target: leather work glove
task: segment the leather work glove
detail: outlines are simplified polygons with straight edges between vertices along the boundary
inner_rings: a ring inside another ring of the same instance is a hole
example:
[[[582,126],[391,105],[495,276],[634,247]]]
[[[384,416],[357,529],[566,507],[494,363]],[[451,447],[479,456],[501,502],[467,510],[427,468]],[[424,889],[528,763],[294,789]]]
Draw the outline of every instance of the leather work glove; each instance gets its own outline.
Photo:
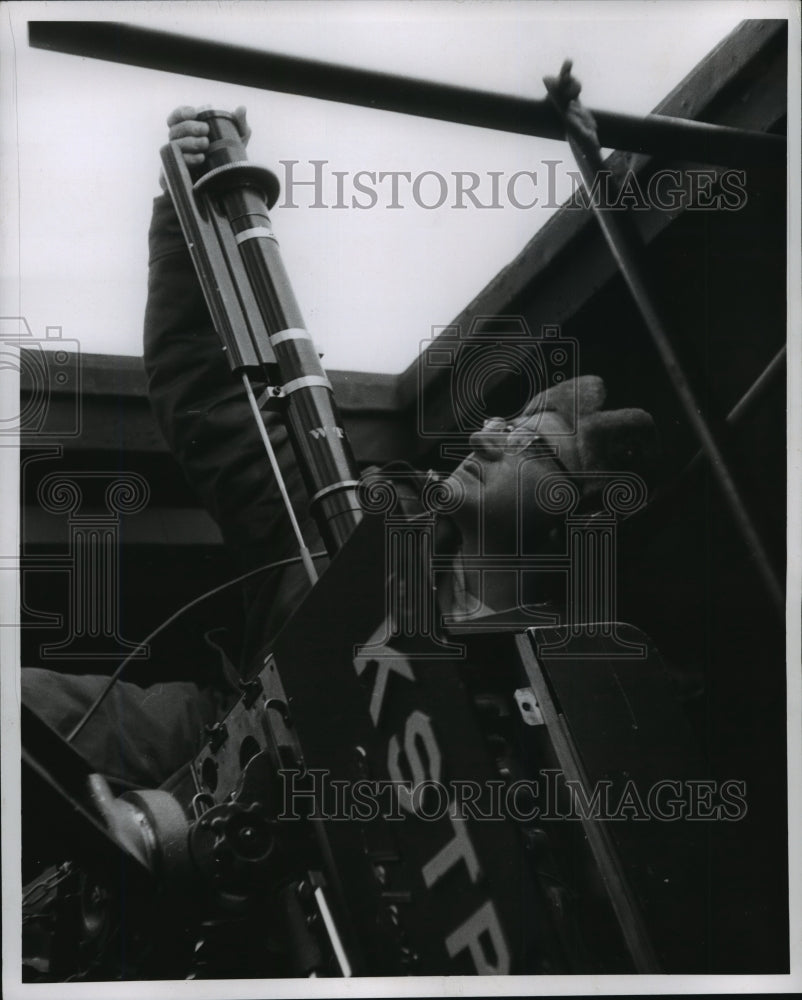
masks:
[[[530,426],[533,422],[542,427],[543,439],[559,445],[559,456],[568,473],[603,473],[632,472],[649,482],[656,470],[659,451],[655,426],[652,417],[641,409],[631,408],[602,410],[606,396],[606,386],[599,376],[585,375],[550,388],[532,399],[519,419]],[[599,476],[598,483],[583,477],[583,494],[587,496],[597,491],[604,478]]]

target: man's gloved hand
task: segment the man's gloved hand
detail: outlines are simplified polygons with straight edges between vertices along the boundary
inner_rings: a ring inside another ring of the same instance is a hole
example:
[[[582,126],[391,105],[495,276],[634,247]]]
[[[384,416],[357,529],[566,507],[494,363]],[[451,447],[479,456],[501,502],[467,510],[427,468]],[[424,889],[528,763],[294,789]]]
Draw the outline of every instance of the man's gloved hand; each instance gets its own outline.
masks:
[[[577,132],[582,141],[595,147],[599,146],[595,120],[592,115],[580,102],[581,83],[572,75],[572,60],[565,60],[557,77],[548,76],[543,79],[551,101],[561,110]]]
[[[630,408],[614,410],[603,410],[607,388],[600,377],[585,375],[551,387],[532,399],[519,419],[525,426],[548,428],[552,420],[562,421],[564,430],[552,439],[560,445],[561,457],[568,473],[634,472],[649,482],[655,472],[659,453],[656,433],[652,417],[643,410]],[[590,496],[599,486],[591,479],[583,482],[583,492]],[[573,433],[565,433],[573,426]],[[548,429],[543,437],[548,438]]]
[[[174,109],[167,118],[168,132],[168,140],[177,142],[182,151],[186,165],[191,169],[203,164],[209,144],[208,135],[209,128],[207,123],[196,119],[201,111],[210,109],[212,105],[204,105],[197,107],[184,105]],[[241,136],[246,146],[251,135],[251,130],[246,119],[247,109],[240,105],[233,113]],[[160,177],[160,185],[166,192],[166,184],[163,173]]]

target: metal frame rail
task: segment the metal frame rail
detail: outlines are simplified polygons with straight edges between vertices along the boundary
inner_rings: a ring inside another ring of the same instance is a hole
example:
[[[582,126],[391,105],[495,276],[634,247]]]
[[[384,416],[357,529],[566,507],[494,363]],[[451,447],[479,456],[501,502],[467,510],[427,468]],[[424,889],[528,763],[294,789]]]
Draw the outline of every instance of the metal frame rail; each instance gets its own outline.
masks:
[[[115,22],[30,21],[29,40],[33,47],[284,93],[562,141],[565,133],[559,116],[548,100],[529,99],[312,60]],[[696,121],[653,114],[641,117],[594,109],[601,146],[720,165],[784,164],[786,156],[786,137]]]

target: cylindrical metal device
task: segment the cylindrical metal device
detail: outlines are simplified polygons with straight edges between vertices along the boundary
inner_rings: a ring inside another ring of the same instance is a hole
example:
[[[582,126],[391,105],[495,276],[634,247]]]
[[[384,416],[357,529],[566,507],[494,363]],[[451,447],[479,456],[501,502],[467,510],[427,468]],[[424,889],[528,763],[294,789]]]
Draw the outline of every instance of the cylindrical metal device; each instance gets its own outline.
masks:
[[[358,473],[329,382],[304,321],[288,277],[267,211],[278,195],[278,180],[268,171],[249,164],[235,118],[227,111],[207,110],[197,116],[209,125],[209,147],[204,172],[195,185],[195,189],[217,199],[230,223],[241,258],[274,351],[280,384],[277,388],[277,400],[283,408],[287,429],[310,497],[311,507],[330,555],[340,549],[362,517],[357,497]]]

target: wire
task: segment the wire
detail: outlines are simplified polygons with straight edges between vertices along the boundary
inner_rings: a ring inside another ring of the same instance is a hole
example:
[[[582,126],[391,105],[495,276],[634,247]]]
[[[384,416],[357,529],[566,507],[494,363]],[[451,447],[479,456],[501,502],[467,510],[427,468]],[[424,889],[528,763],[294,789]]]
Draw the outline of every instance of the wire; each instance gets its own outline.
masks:
[[[205,600],[257,574],[295,563],[304,562],[303,557],[299,555],[271,563],[246,572],[200,595],[178,609],[151,632],[118,666],[105,687],[66,738],[66,742],[70,743],[75,739],[98,709],[119,679],[128,663],[157,636],[185,612]],[[327,552],[311,553],[311,558],[315,559],[329,556]]]
[[[299,547],[300,557],[312,585],[317,581],[318,576],[295,514],[277,458],[265,426],[260,409],[256,400],[247,374],[243,373],[242,380],[254,418],[269,460],[278,487],[288,515]]]

